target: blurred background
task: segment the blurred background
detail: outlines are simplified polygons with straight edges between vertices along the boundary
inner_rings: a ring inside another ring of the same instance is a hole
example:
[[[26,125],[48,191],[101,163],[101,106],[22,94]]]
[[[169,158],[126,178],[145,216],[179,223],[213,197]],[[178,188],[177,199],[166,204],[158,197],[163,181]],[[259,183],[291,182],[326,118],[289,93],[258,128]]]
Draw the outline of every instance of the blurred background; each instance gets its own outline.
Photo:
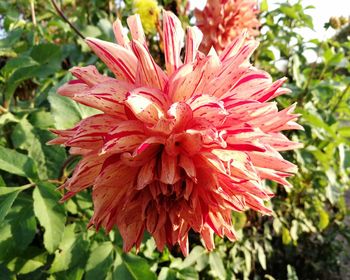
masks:
[[[292,90],[292,94],[276,99],[281,109],[297,102],[297,112],[301,114],[299,122],[306,131],[290,131],[286,133],[289,138],[304,143],[305,147],[297,151],[283,153],[284,157],[299,166],[299,173],[289,180],[294,188],[287,189],[270,182],[266,183],[276,194],[269,205],[274,211],[273,217],[263,216],[252,211],[233,213],[232,217],[239,240],[233,243],[225,239],[215,238],[216,249],[210,253],[205,250],[200,239],[193,231],[190,235],[190,255],[185,259],[177,248],[158,252],[151,237],[146,234],[138,254],[134,251],[125,255],[122,251],[122,241],[117,229],[108,234],[85,228],[93,212],[90,191],[81,192],[64,204],[57,203],[63,194],[55,189],[70,176],[78,158],[70,157],[64,147],[46,146],[46,142],[53,138],[50,128],[64,129],[71,127],[81,119],[96,112],[56,94],[56,88],[71,78],[68,68],[93,64],[103,73],[110,74],[68,23],[73,24],[83,35],[113,41],[112,23],[118,15],[125,26],[127,15],[140,13],[150,50],[158,63],[162,65],[162,47],[158,34],[162,8],[173,11],[181,20],[184,27],[196,24],[194,8],[202,9],[207,1],[166,0],[158,1],[66,0],[56,1],[60,15],[49,0],[0,0],[0,223],[0,279],[157,279],[162,280],[169,279],[350,279],[350,219],[349,215],[350,133],[350,30],[349,19],[350,3],[346,0],[321,1],[311,0],[289,1],[258,1],[259,35],[255,38],[261,43],[251,59],[254,65],[270,73],[274,80],[286,76],[288,80],[286,86]]]

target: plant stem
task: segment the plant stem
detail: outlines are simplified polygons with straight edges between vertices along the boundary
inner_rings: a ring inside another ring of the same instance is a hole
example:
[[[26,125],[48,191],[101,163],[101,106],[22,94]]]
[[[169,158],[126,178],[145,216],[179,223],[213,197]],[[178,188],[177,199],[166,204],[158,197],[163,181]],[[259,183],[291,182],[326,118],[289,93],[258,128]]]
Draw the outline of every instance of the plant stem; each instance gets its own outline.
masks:
[[[341,95],[337,101],[337,102],[332,109],[330,115],[332,115],[336,110],[342,101],[342,100],[349,90],[350,88],[350,84],[349,84],[342,93]]]
[[[74,26],[64,14],[63,12],[58,6],[55,0],[51,0],[51,2],[53,5],[55,9],[59,15],[72,29],[78,36],[84,40],[85,40],[85,36]]]

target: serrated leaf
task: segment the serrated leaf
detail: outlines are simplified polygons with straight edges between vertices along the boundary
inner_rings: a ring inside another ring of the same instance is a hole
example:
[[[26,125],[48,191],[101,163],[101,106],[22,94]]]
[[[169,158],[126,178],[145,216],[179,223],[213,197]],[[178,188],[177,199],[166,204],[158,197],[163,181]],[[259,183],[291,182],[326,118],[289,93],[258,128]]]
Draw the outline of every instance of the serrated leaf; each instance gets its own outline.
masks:
[[[33,209],[32,201],[30,200],[21,193],[14,203],[3,222],[1,222],[0,231],[0,263],[6,260],[9,260],[21,253],[24,249],[25,250],[32,241],[35,235],[36,231],[36,221],[34,216]]]
[[[9,172],[9,173],[33,179],[37,179],[37,173],[35,168],[35,164],[31,158],[14,150],[10,149],[0,146],[0,169]]]
[[[76,233],[76,224],[71,224],[65,227],[63,237],[59,246],[59,250],[56,250],[54,260],[49,271],[50,273],[65,272],[69,270],[77,270],[85,268],[85,266],[88,256],[89,242],[83,239],[82,233]]]
[[[113,246],[111,242],[105,242],[97,245],[97,247],[91,251],[86,267],[86,272],[85,279],[87,280],[104,279],[106,276],[109,269],[112,264],[113,260]]]
[[[32,186],[30,185],[24,185],[26,186],[18,187],[0,187],[0,223],[4,220],[9,210],[20,192]]]
[[[138,256],[122,253],[124,254],[117,254],[116,261],[114,265],[114,269],[112,277],[113,280],[131,280],[156,279],[155,273],[151,271],[150,267],[146,260]]]
[[[33,193],[34,207],[34,212],[40,223],[44,227],[45,231],[44,236],[44,244],[49,253],[53,253],[57,248],[61,240],[63,235],[66,218],[65,211],[63,205],[59,204],[60,195],[55,189],[54,185],[47,183],[38,183],[37,187],[35,188]]]
[[[47,172],[45,155],[43,151],[43,147],[40,141],[34,131],[34,127],[29,123],[27,119],[22,119],[15,127],[13,132],[11,136],[13,142],[16,148],[20,148],[20,149],[28,151],[28,155],[34,160],[37,166],[39,177],[42,181],[48,178]]]
[[[53,134],[50,131],[37,128],[34,128],[34,133],[37,137],[41,143],[41,145],[43,152],[45,156],[45,161],[47,170],[47,174],[48,178],[57,178],[61,175],[60,173],[60,169],[63,165],[67,157],[64,147],[58,146],[59,145],[49,146],[45,144],[50,140],[54,138]]]
[[[226,276],[226,271],[223,264],[221,257],[215,252],[213,252],[209,254],[209,262],[213,275],[217,277],[222,280],[225,280]]]

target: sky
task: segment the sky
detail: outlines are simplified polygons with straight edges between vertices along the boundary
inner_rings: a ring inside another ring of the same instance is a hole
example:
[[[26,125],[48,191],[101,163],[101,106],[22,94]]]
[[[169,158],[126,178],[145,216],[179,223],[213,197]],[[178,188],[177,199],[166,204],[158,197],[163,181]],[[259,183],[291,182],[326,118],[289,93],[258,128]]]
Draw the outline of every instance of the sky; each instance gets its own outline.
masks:
[[[303,0],[302,3],[305,6],[311,5],[315,6],[315,9],[310,9],[307,13],[313,17],[315,31],[307,30],[301,31],[301,34],[307,39],[317,38],[320,39],[324,39],[333,35],[335,31],[330,28],[326,33],[324,28],[324,24],[329,21],[330,16],[343,16],[350,17],[350,0]],[[196,8],[203,9],[207,0],[189,0],[191,8]],[[278,3],[288,2],[285,0],[271,0],[269,2],[270,8],[273,8],[273,3],[280,2]]]

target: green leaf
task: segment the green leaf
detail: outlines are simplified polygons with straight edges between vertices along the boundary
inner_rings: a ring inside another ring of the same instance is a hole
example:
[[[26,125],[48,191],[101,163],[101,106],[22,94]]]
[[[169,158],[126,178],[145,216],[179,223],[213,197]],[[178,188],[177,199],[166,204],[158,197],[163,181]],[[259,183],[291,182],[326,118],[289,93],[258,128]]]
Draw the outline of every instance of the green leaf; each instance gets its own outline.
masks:
[[[27,274],[32,272],[45,265],[47,258],[47,252],[43,252],[39,249],[36,247],[32,247],[30,246],[19,256],[15,258],[8,264],[8,268],[12,269],[11,270],[16,272],[16,274]]]
[[[0,146],[0,169],[19,176],[27,177],[31,179],[37,179],[38,177],[35,167],[35,164],[32,159],[25,155],[17,152],[18,151],[13,150]]]
[[[31,184],[20,187],[0,187],[0,223],[4,220],[9,210],[20,192],[32,186]]]
[[[46,161],[45,156],[42,145],[36,134],[35,134],[33,126],[29,123],[27,119],[22,119],[15,127],[13,132],[11,136],[12,137],[12,141],[15,147],[24,150],[28,151],[28,155],[34,160],[37,166],[39,177],[42,181],[48,178],[47,174]]]
[[[256,243],[257,246],[258,258],[260,264],[263,269],[266,270],[266,256],[263,248],[260,244]]]
[[[112,264],[113,260],[113,246],[111,242],[105,242],[97,245],[97,247],[92,250],[89,257],[86,267],[86,273],[85,280],[105,279],[105,277],[108,271]]]
[[[15,275],[9,270],[6,267],[6,266],[0,263],[0,279],[13,280],[17,279]]]
[[[45,144],[54,138],[54,135],[49,131],[45,129],[34,128],[34,133],[41,143],[42,150],[45,156],[45,160],[48,178],[57,178],[61,176],[60,169],[63,165],[67,157],[66,153],[65,148],[57,145],[50,146]]]
[[[61,240],[63,235],[66,217],[64,208],[59,202],[60,196],[53,185],[48,183],[38,183],[38,184],[33,193],[34,205],[34,212],[40,223],[44,227],[45,231],[44,236],[44,244],[46,249],[52,254],[57,248]]]
[[[0,262],[11,259],[19,254],[28,247],[28,246],[32,241],[35,235],[36,231],[36,221],[34,216],[33,209],[32,201],[30,200],[22,193],[18,197],[11,208],[3,222],[1,222],[0,231]]]
[[[290,280],[297,280],[299,279],[297,275],[296,271],[294,267],[288,264],[287,267],[287,279]]]
[[[150,267],[146,260],[140,257],[135,255],[122,253],[123,254],[117,254],[116,261],[115,261],[113,274],[112,276],[113,280],[128,280],[130,279],[135,280],[151,279],[156,279],[155,273],[151,271]]]
[[[77,103],[66,97],[61,96],[56,93],[56,88],[50,91],[48,98],[51,105],[51,110],[53,117],[55,121],[55,125],[57,129],[64,129],[71,128],[82,119],[95,114],[100,113],[100,111]]]
[[[285,14],[288,17],[294,19],[298,19],[298,15],[296,11],[288,4],[282,4],[282,6],[280,8],[281,12]]]
[[[298,55],[296,54],[294,54],[292,59],[293,61],[293,68],[292,66],[293,73],[293,78],[295,79],[296,83],[297,86],[300,87],[302,86],[302,80],[300,71],[301,63]]]
[[[319,217],[319,221],[318,226],[321,231],[325,229],[329,224],[329,215],[324,209],[320,208],[318,210]]]
[[[5,66],[1,69],[1,73],[4,77],[5,79],[9,78],[7,77],[16,70],[20,68],[32,66],[36,66],[39,65],[38,63],[29,56],[24,55],[22,56],[16,57],[11,59],[6,62]]]
[[[206,256],[208,258],[206,250],[203,247],[199,246],[195,246],[190,253],[185,259],[178,267],[180,270],[194,265],[202,256]]]
[[[261,12],[265,12],[268,11],[268,4],[267,0],[262,0],[260,6],[260,10]]]
[[[194,267],[188,267],[186,268],[181,270],[177,272],[177,279],[184,280],[197,280],[199,279],[199,275],[197,271],[196,271]]]
[[[158,279],[156,280],[175,280],[177,279],[176,275],[176,271],[172,269],[167,267],[163,267],[160,272],[158,276]]]
[[[76,233],[81,230],[79,230],[76,224],[71,224],[65,227],[63,237],[59,246],[59,250],[56,250],[54,260],[51,267],[49,271],[51,273],[64,272],[70,270],[79,270],[84,268],[88,257],[89,242],[83,239],[82,233]]]
[[[1,175],[0,176],[0,187],[6,187],[6,184]]]
[[[282,240],[283,244],[287,245],[292,241],[291,236],[287,228],[283,227],[282,228]]]
[[[226,276],[226,271],[223,264],[222,259],[216,252],[213,252],[209,254],[209,265],[210,263],[211,270],[214,276],[219,278],[221,280],[225,280]]]

